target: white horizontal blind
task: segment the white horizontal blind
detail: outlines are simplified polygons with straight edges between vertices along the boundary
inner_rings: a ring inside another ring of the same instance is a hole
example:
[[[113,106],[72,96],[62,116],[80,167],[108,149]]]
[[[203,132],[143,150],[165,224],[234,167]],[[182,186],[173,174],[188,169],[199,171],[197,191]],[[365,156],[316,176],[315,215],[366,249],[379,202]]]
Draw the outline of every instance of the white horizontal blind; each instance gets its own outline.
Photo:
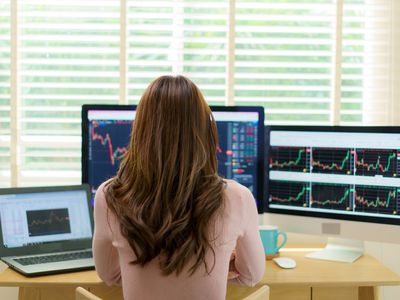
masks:
[[[161,75],[172,74],[183,74],[189,77],[199,86],[209,103],[224,105],[226,100],[226,87],[228,27],[228,0],[209,0],[205,1],[187,0],[152,1],[128,0],[128,24],[127,28],[128,36],[128,56],[127,60],[128,68],[128,97],[131,103],[137,103],[141,95],[151,80]]]
[[[20,151],[21,160],[13,172],[18,175],[19,186],[31,185],[79,183],[81,171],[80,158],[80,112],[82,103],[124,103],[127,98],[130,103],[137,103],[143,91],[151,80],[162,74],[185,74],[198,84],[210,104],[263,105],[266,109],[266,118],[268,124],[332,124],[335,119],[342,124],[385,124],[398,117],[392,108],[400,106],[394,101],[400,87],[393,79],[399,68],[394,71],[395,51],[400,43],[399,30],[393,22],[398,21],[390,10],[397,0],[194,0],[118,0],[81,1],[73,0],[2,0],[0,7],[0,186],[10,185],[10,94],[10,3],[18,3],[19,57],[18,85],[11,88],[20,97],[11,101],[19,111],[21,132],[12,142],[21,141],[15,149]],[[340,106],[337,115],[332,112],[337,102]],[[233,17],[235,25],[229,27],[228,20]],[[343,26],[338,33],[338,19]],[[233,88],[234,98],[228,98]],[[342,2],[343,10],[337,9]],[[233,81],[233,87],[226,86]]]
[[[19,184],[23,186],[27,185],[80,183],[81,158],[80,154],[81,134],[80,125],[81,105],[87,103],[117,103],[119,94],[119,1],[111,0],[89,1],[65,0],[20,0],[19,4],[20,16],[20,72],[21,116],[22,128],[21,145],[22,157]]]
[[[391,90],[391,81],[392,55],[391,51],[392,43],[392,31],[391,0],[346,0],[344,4],[343,53],[342,101],[341,120],[344,125],[350,121],[361,122],[366,125],[390,125],[391,103],[392,99]]]
[[[304,124],[333,124],[332,116],[335,99],[335,84],[339,84],[340,125],[388,124],[390,112],[391,41],[392,21],[390,16],[391,0],[343,0],[343,10],[337,12],[343,15],[335,15],[340,0],[297,1],[293,0],[267,0],[259,1],[237,0],[237,6],[235,95],[237,104],[262,104],[266,109],[267,123]],[[335,59],[341,60],[339,70],[335,70]],[[336,53],[336,43],[341,43],[341,53]],[[342,27],[336,28],[337,21],[342,21]]]
[[[0,4],[0,187],[6,187],[10,185],[10,83],[10,25],[10,1],[1,1]]]
[[[266,122],[270,124],[280,123],[291,124],[305,123],[310,124],[329,124],[333,94],[332,87],[333,79],[335,47],[335,21],[336,3],[332,0],[305,1],[285,0],[264,0],[258,1],[238,0],[236,4],[236,51],[235,64],[236,68],[235,77],[235,103],[241,105],[263,105],[266,109]]]

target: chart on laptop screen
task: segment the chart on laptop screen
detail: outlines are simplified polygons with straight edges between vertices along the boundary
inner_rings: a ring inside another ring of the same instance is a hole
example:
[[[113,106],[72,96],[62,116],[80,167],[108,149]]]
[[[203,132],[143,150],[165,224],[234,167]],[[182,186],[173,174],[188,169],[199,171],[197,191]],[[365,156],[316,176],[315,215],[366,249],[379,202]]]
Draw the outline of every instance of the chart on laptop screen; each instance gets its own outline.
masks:
[[[213,114],[217,122],[217,127],[219,139],[219,145],[217,149],[218,167],[218,171],[220,175],[226,178],[235,180],[248,187],[253,193],[256,198],[258,186],[259,174],[258,166],[259,160],[259,135],[260,117],[258,112],[244,111],[238,112],[234,111],[215,111]],[[115,175],[119,168],[121,160],[128,147],[132,127],[135,116],[135,110],[98,110],[94,109],[88,111],[87,149],[86,153],[87,159],[87,170],[88,172],[87,181],[91,187],[93,195],[101,183]]]
[[[1,227],[4,247],[11,248],[33,245],[57,241],[61,241],[85,239],[91,238],[92,232],[89,215],[86,191],[41,192],[0,195],[0,213]]]
[[[400,208],[400,134],[372,132],[337,132],[274,130],[270,131],[269,168],[269,207],[288,211],[342,214],[357,216],[366,216],[399,219]]]

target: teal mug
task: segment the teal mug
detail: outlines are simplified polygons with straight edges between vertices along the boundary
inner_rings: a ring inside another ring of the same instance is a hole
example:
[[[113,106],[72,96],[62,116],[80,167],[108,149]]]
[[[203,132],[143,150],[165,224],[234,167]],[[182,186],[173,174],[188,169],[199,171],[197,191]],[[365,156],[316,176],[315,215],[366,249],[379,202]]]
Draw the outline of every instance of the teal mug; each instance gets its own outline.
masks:
[[[266,256],[273,255],[278,253],[280,248],[281,248],[286,244],[287,240],[287,236],[285,232],[279,231],[277,226],[267,225],[260,225],[259,228],[260,236],[263,244],[264,250]],[[278,237],[280,236],[284,237],[283,238],[282,242],[278,245]]]

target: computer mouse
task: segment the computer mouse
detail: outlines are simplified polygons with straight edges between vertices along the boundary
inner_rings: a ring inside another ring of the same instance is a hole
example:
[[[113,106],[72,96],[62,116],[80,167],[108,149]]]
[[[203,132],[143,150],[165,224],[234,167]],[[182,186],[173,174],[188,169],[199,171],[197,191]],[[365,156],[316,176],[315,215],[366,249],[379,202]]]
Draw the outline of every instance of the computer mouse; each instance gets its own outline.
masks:
[[[277,257],[272,259],[278,266],[282,268],[287,269],[295,268],[296,266],[296,262],[294,259],[286,257]]]

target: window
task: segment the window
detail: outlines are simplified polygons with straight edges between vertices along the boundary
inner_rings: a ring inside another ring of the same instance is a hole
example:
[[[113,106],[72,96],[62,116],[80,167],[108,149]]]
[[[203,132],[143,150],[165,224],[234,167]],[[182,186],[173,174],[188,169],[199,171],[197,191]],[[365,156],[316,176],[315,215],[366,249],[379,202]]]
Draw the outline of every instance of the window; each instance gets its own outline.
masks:
[[[0,187],[8,186],[10,182],[10,84],[11,86],[10,62],[10,1],[2,1],[0,4]]]
[[[266,121],[271,124],[284,122],[290,124],[302,123],[315,124],[331,124],[331,109],[333,98],[333,81],[334,75],[336,7],[335,1],[329,0],[311,1],[257,1],[239,0],[236,4],[236,15],[235,98],[237,104],[244,105],[249,104],[266,106]]]
[[[399,10],[400,3],[394,0],[168,0],[161,1],[115,0],[82,1],[74,0],[2,0],[0,7],[0,186],[18,186],[80,183],[80,106],[85,103],[137,103],[150,81],[162,74],[185,74],[200,87],[209,103],[216,105],[263,105],[266,110],[266,123],[271,124],[394,124],[394,100],[399,94],[400,84],[393,83],[400,68],[394,69],[400,39],[394,11]],[[19,131],[9,129],[19,127]]]
[[[228,52],[228,0],[188,1],[179,0],[169,1],[127,1],[127,16],[128,20],[127,31],[127,53],[128,98],[130,102],[137,103],[144,90],[153,79],[163,74],[184,74],[189,77],[199,86],[208,102],[215,105],[225,105],[226,95]]]
[[[389,114],[389,98],[381,95],[389,92],[392,20],[391,15],[392,1],[366,0],[354,0],[336,1],[330,0],[306,1],[268,0],[260,1],[236,0],[236,10],[235,103],[240,105],[253,104],[263,105],[266,109],[267,122],[271,124],[317,124],[337,124],[346,125],[373,124],[384,124]]]
[[[85,103],[118,103],[119,93],[119,45],[120,41],[119,1],[27,1],[19,3],[20,35],[20,67],[21,137],[20,185],[60,184],[79,183],[81,162],[80,153],[81,142],[80,137],[80,106]]]

